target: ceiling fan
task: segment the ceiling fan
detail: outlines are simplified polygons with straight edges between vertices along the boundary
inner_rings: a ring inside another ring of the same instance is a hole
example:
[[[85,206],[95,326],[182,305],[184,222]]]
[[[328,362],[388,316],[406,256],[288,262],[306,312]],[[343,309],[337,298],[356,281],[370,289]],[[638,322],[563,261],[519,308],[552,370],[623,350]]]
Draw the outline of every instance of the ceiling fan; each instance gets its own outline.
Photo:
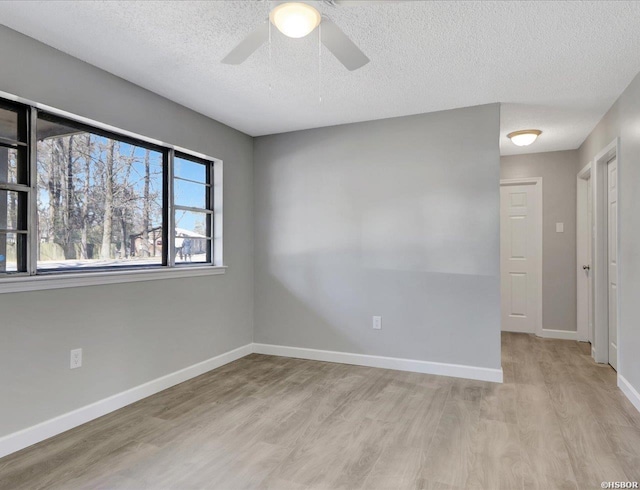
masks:
[[[222,59],[222,63],[236,65],[241,64],[253,53],[269,39],[269,21],[281,32],[286,36],[293,38],[301,38],[311,33],[317,27],[321,24],[321,43],[350,71],[356,70],[367,64],[370,60],[346,34],[332,21],[312,6],[306,3],[294,2],[279,3],[270,11],[269,18],[255,29],[230,52],[226,57]],[[340,0],[325,0],[324,3],[334,7],[340,5]]]

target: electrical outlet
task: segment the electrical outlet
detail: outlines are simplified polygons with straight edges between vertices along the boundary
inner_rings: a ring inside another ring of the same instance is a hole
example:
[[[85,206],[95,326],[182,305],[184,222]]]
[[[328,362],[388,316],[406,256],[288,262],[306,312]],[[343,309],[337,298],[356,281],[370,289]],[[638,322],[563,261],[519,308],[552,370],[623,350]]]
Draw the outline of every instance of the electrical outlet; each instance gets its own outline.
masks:
[[[82,349],[80,348],[78,349],[71,350],[70,355],[70,369],[80,368],[82,365]]]
[[[373,319],[373,323],[372,328],[378,330],[379,330],[382,328],[381,321],[381,316],[374,316]]]
[[[559,233],[563,233],[564,231],[564,224],[562,223],[556,223],[556,232]]]

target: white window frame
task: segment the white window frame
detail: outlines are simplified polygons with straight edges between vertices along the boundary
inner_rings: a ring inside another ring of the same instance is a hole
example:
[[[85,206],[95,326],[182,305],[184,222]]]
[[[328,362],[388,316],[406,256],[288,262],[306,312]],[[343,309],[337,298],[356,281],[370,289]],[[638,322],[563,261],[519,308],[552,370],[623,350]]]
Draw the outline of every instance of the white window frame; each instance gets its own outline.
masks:
[[[162,225],[168,227],[168,236],[169,247],[166,265],[151,266],[143,268],[127,268],[120,266],[98,270],[81,271],[73,270],[37,272],[37,213],[32,202],[37,194],[34,192],[35,178],[31,178],[31,190],[29,200],[29,215],[28,230],[29,234],[28,272],[0,276],[0,294],[18,292],[112,284],[167,279],[225,274],[227,268],[223,261],[223,161],[219,159],[175,145],[106,124],[0,91],[0,98],[29,107],[29,152],[28,163],[31,176],[35,176],[37,142],[35,136],[35,129],[38,110],[122,137],[150,144],[167,150],[168,158],[167,166],[168,198],[168,219]],[[175,244],[173,216],[173,161],[175,153],[211,162],[212,204],[213,214],[211,263],[203,264],[175,263]]]

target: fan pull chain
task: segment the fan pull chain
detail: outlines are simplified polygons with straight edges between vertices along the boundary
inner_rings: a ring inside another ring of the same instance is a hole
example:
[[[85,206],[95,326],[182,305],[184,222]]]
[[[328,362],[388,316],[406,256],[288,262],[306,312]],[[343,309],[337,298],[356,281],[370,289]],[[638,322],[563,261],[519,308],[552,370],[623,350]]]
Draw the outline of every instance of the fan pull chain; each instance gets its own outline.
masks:
[[[269,88],[270,92],[272,90],[273,74],[272,50],[272,26],[270,21],[268,21],[269,25],[268,53],[269,59],[269,76],[268,74],[269,80]]]
[[[318,92],[319,104],[323,103],[322,102],[322,22],[318,27]]]

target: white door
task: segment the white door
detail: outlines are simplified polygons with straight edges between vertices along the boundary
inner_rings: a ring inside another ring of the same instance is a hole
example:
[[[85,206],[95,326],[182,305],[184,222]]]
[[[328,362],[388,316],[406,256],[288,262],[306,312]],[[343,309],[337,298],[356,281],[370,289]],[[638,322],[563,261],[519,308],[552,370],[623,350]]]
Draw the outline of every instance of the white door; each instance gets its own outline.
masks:
[[[592,253],[593,247],[594,225],[593,216],[593,190],[591,177],[589,177],[587,181],[587,228],[588,232],[587,241],[587,261],[586,266],[587,292],[588,290],[587,299],[588,339],[593,345],[594,334],[593,315],[593,275],[591,269],[593,261],[593,257]]]
[[[590,174],[587,178],[579,178],[577,189],[579,193],[577,215],[577,252],[578,256],[577,311],[578,332],[582,340],[592,342],[593,337],[592,304],[592,257],[591,253],[593,232],[592,201],[592,182]]]
[[[538,200],[537,184],[526,185],[501,185],[501,287],[502,331],[535,333],[538,322],[538,313],[540,308],[539,285],[539,261],[541,233],[538,222],[538,213],[541,209],[541,204]]]
[[[607,186],[608,191],[607,193],[608,213],[607,217],[608,225],[608,245],[607,249],[608,263],[608,309],[609,331],[609,363],[613,368],[617,370],[617,332],[618,328],[617,307],[618,302],[617,297],[617,267],[618,255],[617,250],[618,240],[617,197],[618,199],[617,176],[617,159],[615,158],[607,164],[607,173],[608,177]]]

